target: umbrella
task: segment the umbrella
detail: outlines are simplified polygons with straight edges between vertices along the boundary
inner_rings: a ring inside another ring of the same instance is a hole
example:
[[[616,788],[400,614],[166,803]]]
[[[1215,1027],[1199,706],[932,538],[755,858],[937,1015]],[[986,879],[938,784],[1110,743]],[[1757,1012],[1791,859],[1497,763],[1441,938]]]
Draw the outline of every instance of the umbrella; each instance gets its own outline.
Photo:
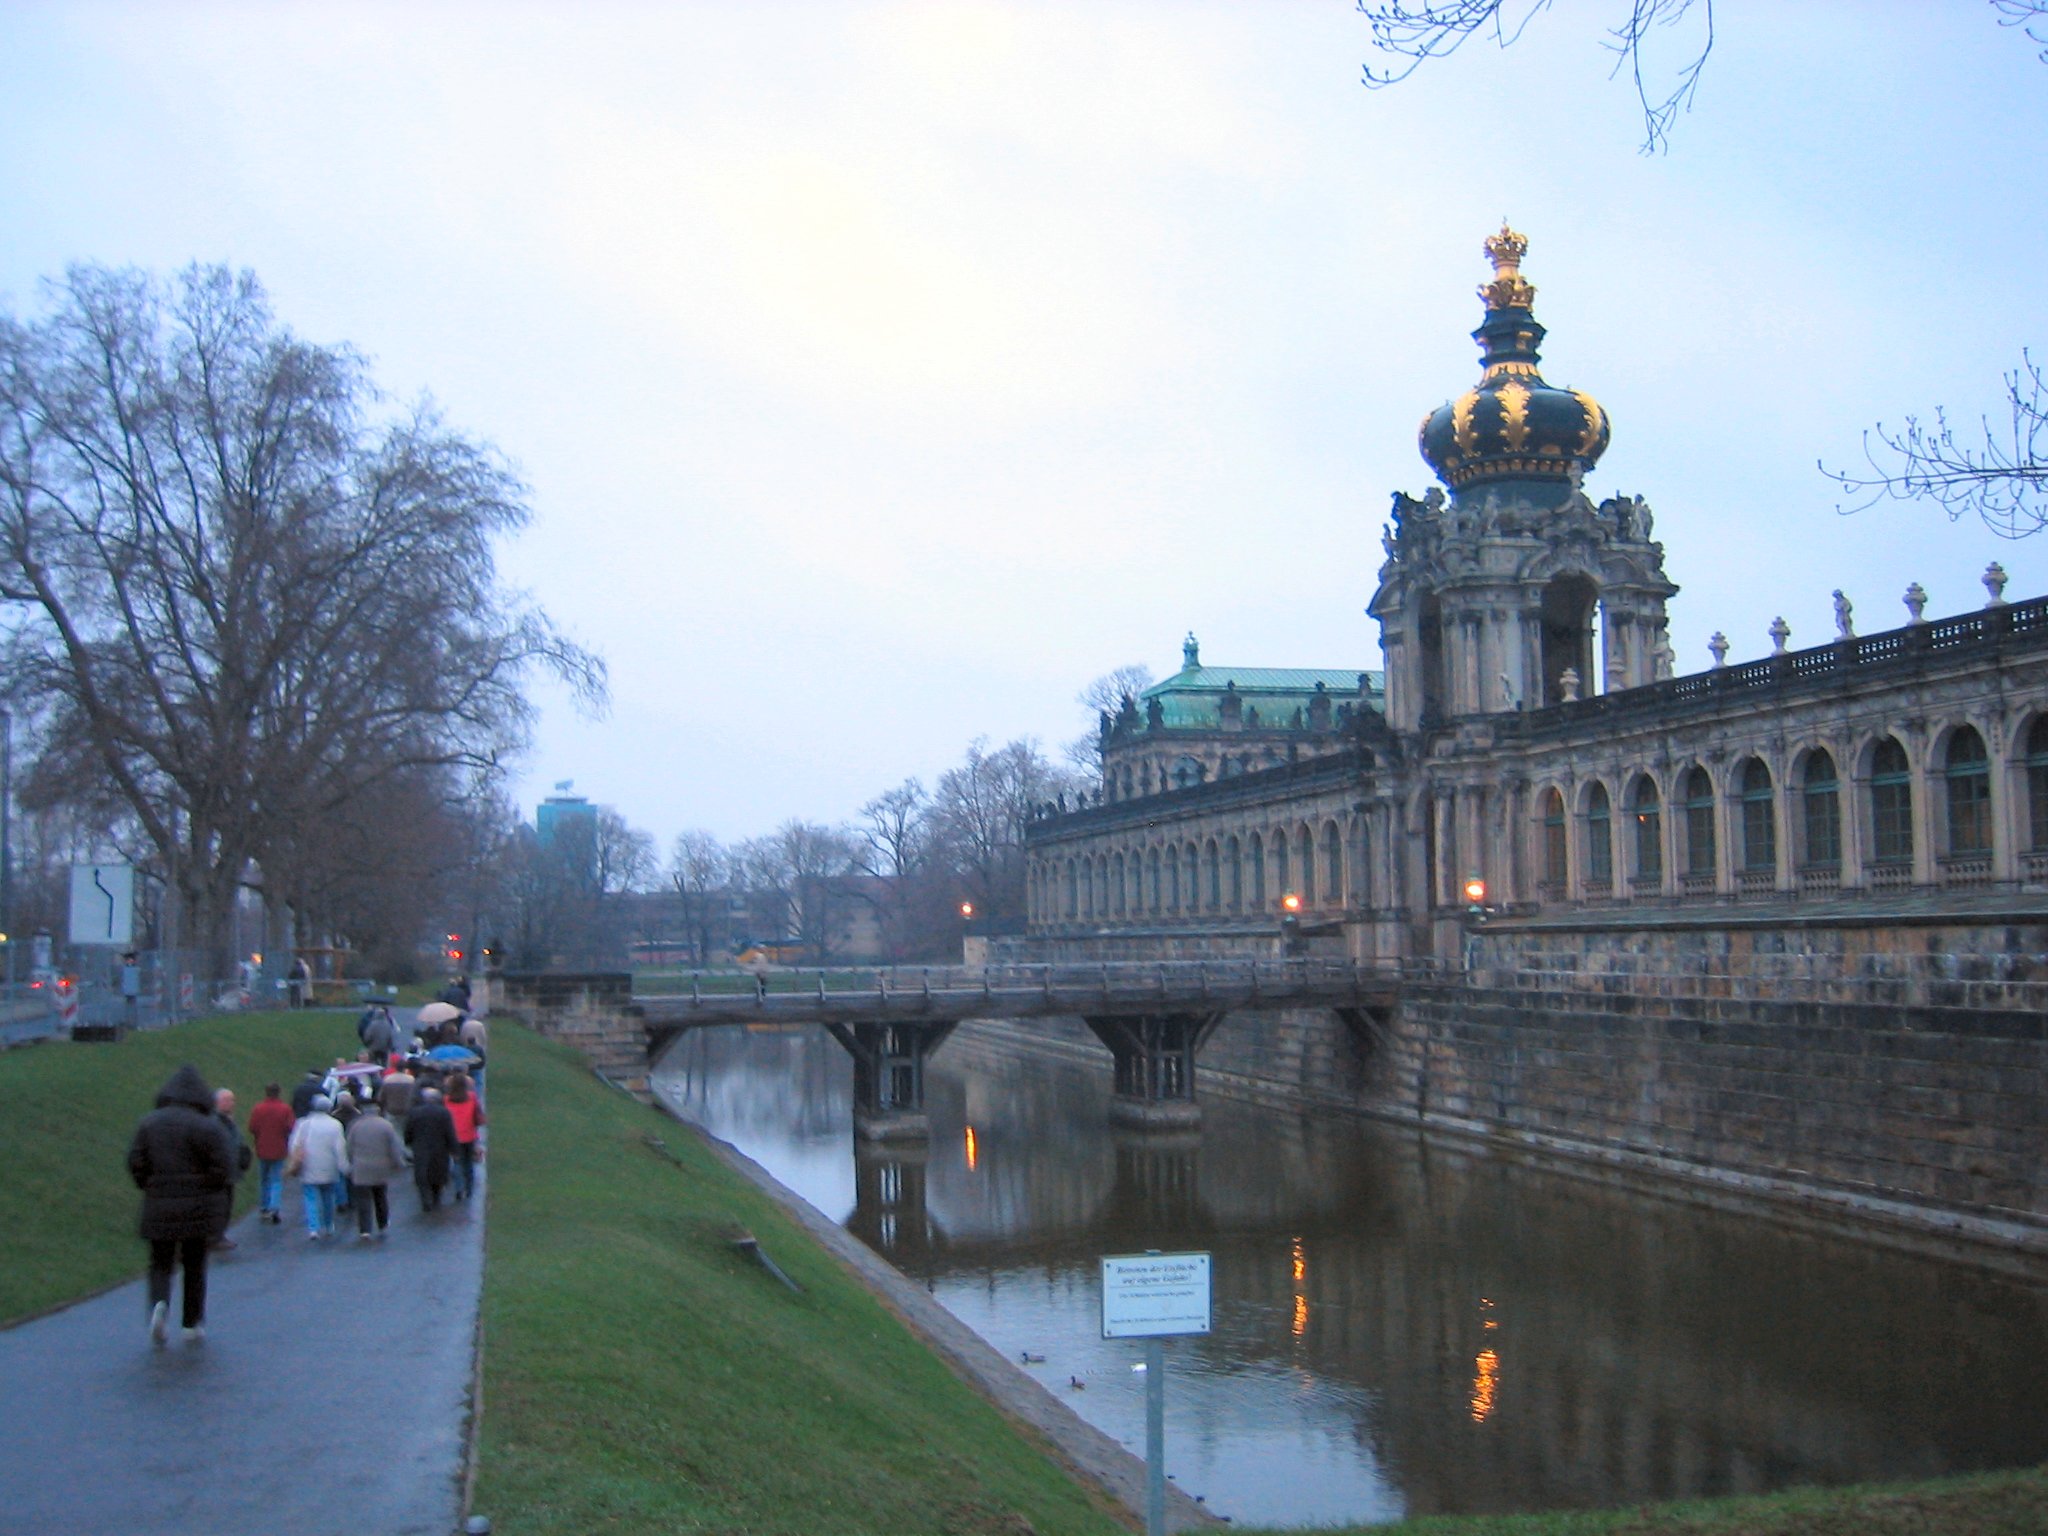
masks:
[[[444,1066],[464,1066],[473,1064],[481,1059],[476,1053],[458,1045],[442,1045],[433,1048],[425,1053],[428,1059]]]
[[[370,1063],[356,1063],[333,1068],[330,1075],[341,1078],[364,1077],[375,1077],[381,1075],[381,1067]]]
[[[417,1014],[417,1022],[426,1025],[436,1025],[461,1018],[463,1011],[454,1005],[444,1002],[436,1001],[423,1006]]]

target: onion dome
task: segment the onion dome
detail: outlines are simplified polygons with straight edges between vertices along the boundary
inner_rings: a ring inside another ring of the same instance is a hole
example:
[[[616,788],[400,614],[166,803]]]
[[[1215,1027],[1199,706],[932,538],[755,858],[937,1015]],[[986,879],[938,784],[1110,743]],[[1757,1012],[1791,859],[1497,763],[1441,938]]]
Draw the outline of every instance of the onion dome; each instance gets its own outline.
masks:
[[[1487,309],[1482,325],[1471,334],[1482,350],[1483,371],[1478,386],[1429,414],[1419,432],[1420,453],[1451,490],[1503,482],[1543,482],[1550,486],[1575,482],[1602,455],[1610,440],[1609,420],[1603,408],[1587,394],[1548,386],[1537,371],[1538,348],[1546,332],[1531,314],[1535,290],[1519,271],[1528,241],[1505,224],[1483,244],[1496,276],[1477,290]]]

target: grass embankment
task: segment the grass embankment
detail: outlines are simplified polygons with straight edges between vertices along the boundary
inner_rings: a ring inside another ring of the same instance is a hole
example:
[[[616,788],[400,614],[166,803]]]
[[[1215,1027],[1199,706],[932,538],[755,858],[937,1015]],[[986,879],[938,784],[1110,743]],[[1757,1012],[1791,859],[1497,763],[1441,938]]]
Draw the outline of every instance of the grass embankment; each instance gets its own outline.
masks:
[[[0,1052],[0,1233],[0,1323],[13,1321],[138,1276],[146,1266],[146,1249],[135,1232],[140,1198],[127,1174],[125,1156],[136,1124],[177,1065],[192,1062],[210,1085],[234,1089],[241,1123],[269,1080],[289,1089],[308,1069],[353,1049],[355,1010],[214,1015],[167,1030],[129,1034],[118,1046],[51,1041]],[[237,1187],[237,1210],[247,1210],[257,1196],[254,1168]]]
[[[849,1533],[1114,1532],[1119,1522],[1008,1420],[953,1375],[905,1326],[765,1198],[665,1116],[598,1084],[568,1049],[500,1023],[488,1077],[491,1130],[481,1463],[475,1506],[513,1536],[604,1531]],[[794,1295],[730,1244],[739,1232],[751,1233],[803,1289]]]

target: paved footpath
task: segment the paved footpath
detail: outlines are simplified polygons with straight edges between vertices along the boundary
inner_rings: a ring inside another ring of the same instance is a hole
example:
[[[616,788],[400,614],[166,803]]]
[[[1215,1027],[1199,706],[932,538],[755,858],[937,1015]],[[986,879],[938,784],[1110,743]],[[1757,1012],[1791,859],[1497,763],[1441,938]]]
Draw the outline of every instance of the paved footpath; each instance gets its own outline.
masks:
[[[457,1527],[469,1421],[483,1255],[482,1168],[478,1201],[421,1215],[410,1181],[392,1186],[393,1224],[385,1239],[359,1243],[349,1215],[333,1241],[309,1242],[298,1209],[298,1185],[287,1180],[284,1225],[238,1224],[238,1249],[211,1255],[206,1339],[193,1345],[180,1341],[174,1284],[170,1342],[160,1350],[149,1344],[143,1280],[0,1334],[0,1533],[11,1536],[97,1536],[101,1533],[332,1536],[446,1536]]]

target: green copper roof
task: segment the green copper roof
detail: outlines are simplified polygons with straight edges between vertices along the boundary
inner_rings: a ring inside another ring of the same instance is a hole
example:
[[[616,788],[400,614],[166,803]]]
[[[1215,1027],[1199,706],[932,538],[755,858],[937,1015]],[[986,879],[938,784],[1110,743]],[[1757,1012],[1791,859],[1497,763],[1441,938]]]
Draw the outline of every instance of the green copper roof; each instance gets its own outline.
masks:
[[[1221,693],[1233,682],[1239,694],[1249,699],[1272,693],[1310,698],[1320,682],[1334,701],[1356,699],[1362,670],[1373,695],[1383,692],[1384,678],[1381,672],[1358,669],[1272,668],[1240,668],[1221,666],[1188,667],[1143,691],[1139,701],[1195,692]]]

